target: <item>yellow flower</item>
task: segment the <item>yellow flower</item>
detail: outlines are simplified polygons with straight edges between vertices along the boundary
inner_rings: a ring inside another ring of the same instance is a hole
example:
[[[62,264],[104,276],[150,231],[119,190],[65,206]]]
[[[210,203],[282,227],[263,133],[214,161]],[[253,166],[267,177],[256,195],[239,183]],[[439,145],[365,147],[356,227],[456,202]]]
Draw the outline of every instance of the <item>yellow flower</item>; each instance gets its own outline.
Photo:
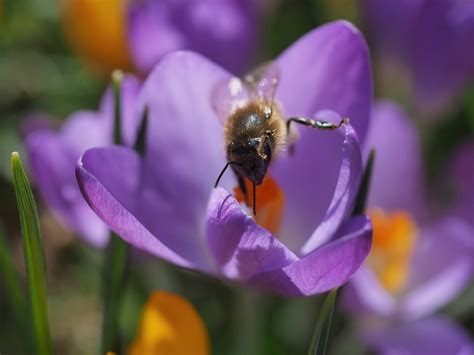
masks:
[[[199,315],[187,300],[178,295],[160,291],[152,294],[146,304],[142,316],[139,327],[138,334],[135,340],[129,348],[129,355],[206,355],[210,353],[210,344],[205,325]]]
[[[131,70],[132,66],[131,61],[127,47],[126,36],[126,0],[61,0],[61,14],[63,26],[67,36],[73,48],[86,62],[93,70],[100,74],[108,76],[114,69]]]

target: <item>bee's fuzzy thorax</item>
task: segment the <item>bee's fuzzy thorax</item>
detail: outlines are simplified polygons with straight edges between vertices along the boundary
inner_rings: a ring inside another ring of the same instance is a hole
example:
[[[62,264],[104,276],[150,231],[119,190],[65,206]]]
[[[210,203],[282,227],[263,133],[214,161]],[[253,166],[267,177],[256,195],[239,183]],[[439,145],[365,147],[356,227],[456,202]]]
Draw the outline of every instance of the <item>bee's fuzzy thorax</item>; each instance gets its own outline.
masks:
[[[232,142],[238,142],[247,140],[248,138],[267,137],[271,140],[272,146],[272,155],[275,157],[281,155],[284,150],[286,139],[286,128],[277,105],[273,105],[272,112],[270,118],[265,118],[265,106],[261,103],[257,101],[250,101],[245,105],[236,109],[229,117],[226,122],[224,127],[225,137],[225,144],[226,148]],[[255,116],[255,119],[249,119],[249,116]]]

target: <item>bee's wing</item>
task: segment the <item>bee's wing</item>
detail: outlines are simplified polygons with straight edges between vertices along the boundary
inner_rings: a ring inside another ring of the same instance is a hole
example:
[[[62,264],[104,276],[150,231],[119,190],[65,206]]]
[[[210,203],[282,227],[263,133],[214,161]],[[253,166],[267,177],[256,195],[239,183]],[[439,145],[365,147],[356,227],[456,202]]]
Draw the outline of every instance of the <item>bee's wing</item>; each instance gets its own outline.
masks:
[[[271,108],[278,85],[280,78],[280,72],[278,66],[273,62],[268,62],[263,64],[258,67],[253,71],[245,76],[244,80],[247,85],[254,93],[259,99],[263,103]]]
[[[246,104],[253,97],[253,92],[247,83],[239,78],[233,76],[233,78],[220,81],[216,84],[212,93],[212,101],[213,107],[220,120],[224,123],[232,112]]]
[[[258,100],[268,107],[270,112],[272,108],[274,96],[279,82],[279,71],[276,63],[268,62],[258,67],[242,79],[235,77],[218,82],[215,87],[212,94],[212,101],[214,109],[222,122],[226,121],[230,114],[238,108],[243,106],[250,101],[254,100]]]

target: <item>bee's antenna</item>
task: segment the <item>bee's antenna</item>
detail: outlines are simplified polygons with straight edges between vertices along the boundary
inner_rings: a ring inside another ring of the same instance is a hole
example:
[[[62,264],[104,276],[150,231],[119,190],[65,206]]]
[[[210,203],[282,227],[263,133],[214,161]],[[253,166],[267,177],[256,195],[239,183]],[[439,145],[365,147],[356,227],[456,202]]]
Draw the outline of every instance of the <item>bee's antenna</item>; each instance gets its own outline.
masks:
[[[227,162],[223,169],[219,175],[215,183],[214,187],[215,189],[218,185],[221,178],[227,169],[230,164],[230,162]]]
[[[253,182],[253,213],[255,217],[256,215],[256,184],[254,180]]]

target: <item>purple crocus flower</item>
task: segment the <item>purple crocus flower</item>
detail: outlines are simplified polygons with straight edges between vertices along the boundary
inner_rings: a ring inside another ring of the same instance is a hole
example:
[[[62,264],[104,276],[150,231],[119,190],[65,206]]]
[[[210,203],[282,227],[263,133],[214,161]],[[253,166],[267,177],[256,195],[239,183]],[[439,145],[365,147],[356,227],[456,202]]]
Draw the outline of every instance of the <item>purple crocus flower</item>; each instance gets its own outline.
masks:
[[[468,333],[454,322],[448,319],[440,317],[433,317],[406,324],[403,324],[388,328],[381,327],[365,335],[365,339],[379,354],[388,355],[422,355],[426,354],[435,355],[472,355],[474,352],[474,347]]]
[[[240,72],[248,67],[256,49],[257,35],[257,7],[254,0],[203,0],[199,1],[185,0],[134,0],[128,5],[127,22],[127,31],[129,48],[135,65],[143,72],[148,73],[165,54],[176,50],[187,49],[199,52],[224,67],[234,72]]]
[[[449,170],[451,173],[451,181],[456,190],[455,213],[464,218],[474,226],[474,188],[473,184],[474,178],[474,140],[472,140],[459,147],[452,161],[452,165]]]
[[[452,214],[435,219],[428,219],[423,189],[420,145],[416,131],[400,108],[391,102],[384,101],[375,105],[366,144],[367,149],[375,148],[377,152],[369,195],[368,204],[374,227],[374,237],[371,253],[345,290],[344,299],[347,309],[359,317],[361,334],[371,345],[385,353],[395,349],[429,349],[432,344],[422,344],[426,339],[426,329],[446,329],[448,325],[438,320],[418,320],[433,313],[459,295],[470,280],[473,267],[472,230],[466,222]],[[466,340],[453,327],[446,336],[452,339]],[[415,351],[406,354],[421,354]]]
[[[257,286],[284,295],[300,296],[324,292],[347,281],[359,267],[369,251],[371,242],[371,222],[364,216],[350,217],[351,210],[362,173],[362,162],[359,141],[365,139],[372,94],[371,76],[367,47],[361,35],[350,23],[340,21],[326,25],[307,34],[275,59],[281,78],[276,94],[275,103],[286,117],[297,116],[318,117],[339,121],[343,117],[350,117],[353,126],[347,125],[334,132],[323,132],[299,126],[293,153],[275,159],[266,178],[280,192],[269,197],[283,196],[281,218],[272,215],[273,233],[255,221],[230,192],[238,185],[233,173],[224,174],[219,188],[212,188],[217,176],[225,164],[223,123],[216,116],[211,98],[218,82],[231,79],[232,75],[200,55],[190,52],[176,52],[165,57],[147,79],[139,96],[139,105],[150,108],[145,151],[142,156],[125,147],[96,148],[86,151],[78,163],[76,173],[84,196],[95,211],[115,232],[132,245],[180,266],[194,269],[216,276]]]
[[[390,63],[389,67],[395,69],[392,64],[396,63],[407,70],[416,99],[419,111],[430,116],[437,113],[448,105],[473,78],[474,72],[474,48],[471,43],[474,35],[474,5],[473,1],[457,0],[401,0],[397,1],[375,0],[362,0],[362,6],[370,36],[372,37],[377,57],[384,64]],[[388,68],[385,64],[383,75],[387,72]]]
[[[94,147],[108,145],[112,143],[113,109],[113,98],[112,91],[108,90],[102,100],[99,111],[80,111],[73,113],[59,131],[44,124],[38,125],[36,118],[33,125],[27,122],[25,144],[29,158],[31,169],[37,184],[48,205],[63,222],[81,237],[94,246],[101,247],[107,243],[109,233],[106,226],[93,212],[81,196],[74,173],[77,160],[85,150]],[[138,80],[131,76],[124,76],[122,83],[122,101],[121,106],[123,118],[122,134],[125,144],[132,145],[139,121],[134,121],[135,100],[140,86]]]

